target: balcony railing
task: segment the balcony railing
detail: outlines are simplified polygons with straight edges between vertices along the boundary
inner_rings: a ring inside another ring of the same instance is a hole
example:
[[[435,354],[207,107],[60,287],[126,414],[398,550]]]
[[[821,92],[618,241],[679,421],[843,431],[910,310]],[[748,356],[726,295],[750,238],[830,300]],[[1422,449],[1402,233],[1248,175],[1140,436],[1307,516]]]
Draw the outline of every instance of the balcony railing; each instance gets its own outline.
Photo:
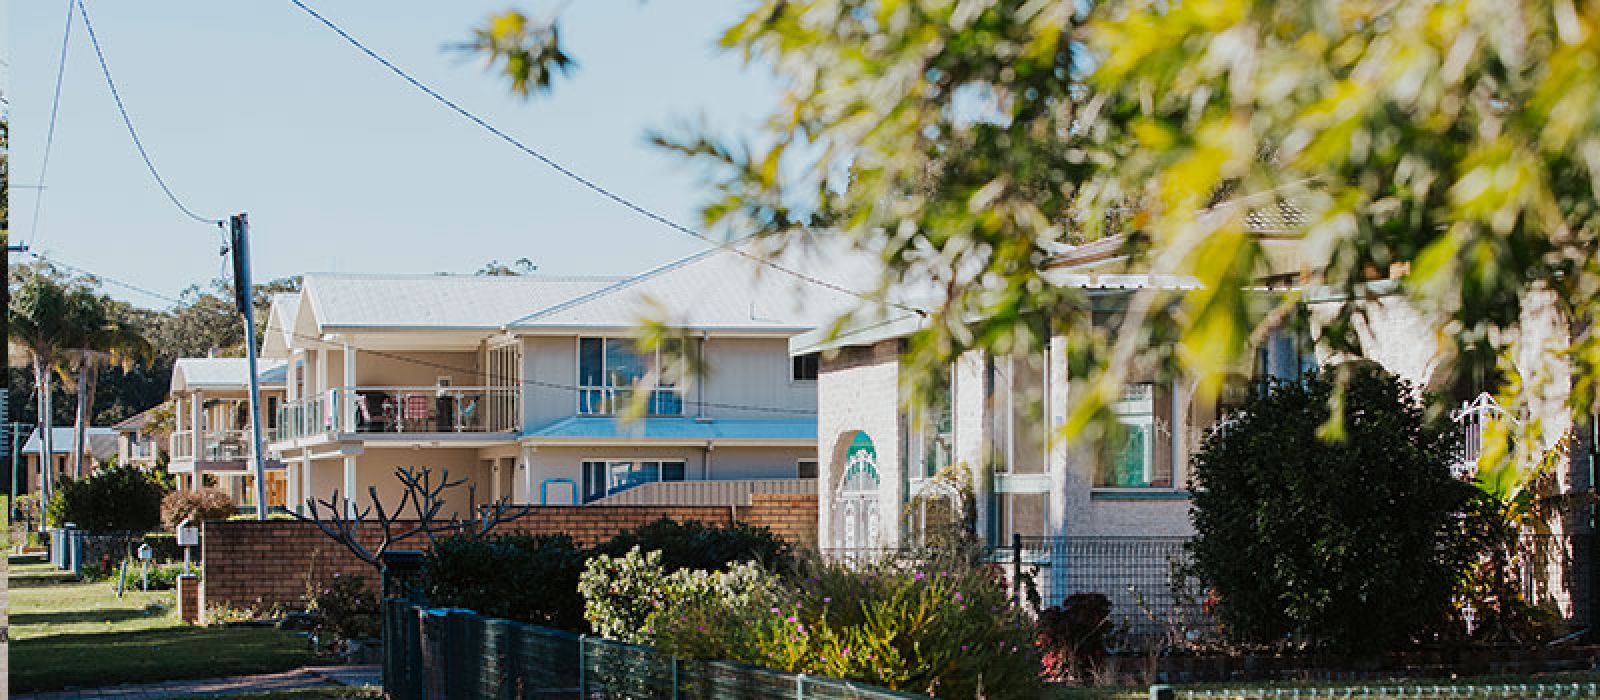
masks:
[[[520,390],[506,387],[367,386],[336,388],[314,398],[290,402],[279,408],[277,439],[284,440],[325,433],[449,433],[514,432],[520,429]]]
[[[578,392],[578,411],[579,415],[598,416],[612,415],[629,410],[637,391],[631,387],[581,386]],[[660,387],[650,391],[645,408],[646,413],[651,416],[683,416],[685,403],[681,389],[670,387]]]
[[[158,455],[158,449],[154,440],[147,440],[146,441],[130,442],[128,446],[128,450],[129,458],[137,460],[148,459],[155,459]]]
[[[201,436],[199,461],[230,461],[247,459],[251,453],[252,435],[250,429],[238,430],[204,431]],[[194,441],[194,430],[177,431],[172,434],[170,455],[176,460],[195,459]]]
[[[176,431],[171,434],[170,441],[170,448],[169,453],[173,459],[192,459],[194,455],[193,446],[192,431],[185,430],[183,431]]]

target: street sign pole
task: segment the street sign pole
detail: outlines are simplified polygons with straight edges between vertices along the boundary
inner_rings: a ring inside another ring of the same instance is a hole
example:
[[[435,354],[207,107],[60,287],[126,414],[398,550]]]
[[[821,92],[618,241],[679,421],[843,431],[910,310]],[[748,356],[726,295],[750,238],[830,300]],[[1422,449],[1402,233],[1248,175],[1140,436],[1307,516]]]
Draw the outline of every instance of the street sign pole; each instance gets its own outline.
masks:
[[[244,318],[247,359],[249,376],[249,398],[252,439],[251,461],[255,482],[256,519],[263,522],[267,517],[267,493],[262,426],[252,282],[249,255],[247,214],[241,213],[230,218],[231,248],[233,255],[236,302]]]

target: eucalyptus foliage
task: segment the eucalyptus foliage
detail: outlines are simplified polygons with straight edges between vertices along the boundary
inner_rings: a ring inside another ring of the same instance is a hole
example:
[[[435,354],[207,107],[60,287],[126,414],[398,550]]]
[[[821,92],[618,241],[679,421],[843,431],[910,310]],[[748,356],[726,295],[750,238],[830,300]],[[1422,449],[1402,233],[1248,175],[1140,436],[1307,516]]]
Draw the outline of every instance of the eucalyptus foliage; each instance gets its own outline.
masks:
[[[1102,415],[1127,367],[1151,360],[1200,378],[1210,391],[1274,314],[1247,291],[1267,264],[1259,239],[1244,230],[1246,213],[1286,202],[1306,213],[1303,250],[1307,272],[1347,299],[1322,340],[1344,350],[1372,274],[1409,264],[1401,292],[1427,313],[1451,366],[1508,353],[1525,302],[1547,288],[1562,318],[1586,320],[1600,284],[1595,205],[1600,182],[1600,5],[1570,0],[1182,0],[767,0],[731,23],[721,43],[776,73],[786,88],[756,146],[732,144],[712,133],[659,136],[659,142],[711,162],[716,195],[704,208],[706,221],[794,242],[797,232],[821,226],[883,256],[888,268],[872,293],[927,289],[917,304],[930,320],[908,345],[909,377],[926,387],[960,351],[1038,346],[1051,333],[1067,334],[1082,376],[1096,377],[1071,425]],[[1181,292],[1138,291],[1118,333],[1098,337],[1077,315],[1082,299],[1046,283],[1039,269],[1059,247],[1115,234],[1134,265],[1153,273],[1194,276],[1201,284]],[[553,26],[511,13],[489,21],[476,42],[520,91],[545,90],[568,62]],[[1578,409],[1593,403],[1600,334],[1581,324],[1572,343]]]

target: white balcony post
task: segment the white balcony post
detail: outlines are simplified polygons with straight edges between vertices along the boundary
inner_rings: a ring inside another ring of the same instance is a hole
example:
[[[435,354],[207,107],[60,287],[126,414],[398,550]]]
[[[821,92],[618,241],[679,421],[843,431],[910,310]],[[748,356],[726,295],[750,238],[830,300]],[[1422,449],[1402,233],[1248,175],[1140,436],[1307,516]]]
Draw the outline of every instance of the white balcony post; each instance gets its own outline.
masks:
[[[343,458],[343,494],[345,499],[348,517],[354,518],[359,514],[356,501],[357,491],[357,457],[348,455]]]
[[[325,403],[329,388],[328,355],[326,347],[318,346],[316,360],[316,376],[315,389],[309,396]],[[323,416],[314,416],[310,410],[304,411],[307,424],[303,432],[309,433],[322,431],[331,414],[326,413],[332,408],[323,403]]]
[[[309,515],[303,511],[304,505],[306,500],[315,498],[315,494],[312,491],[312,479],[311,472],[313,468],[313,462],[310,457],[303,454],[300,460],[301,469],[299,475],[301,482],[300,492],[302,496],[300,502],[296,505],[302,509],[301,513]]]
[[[201,427],[201,393],[197,391],[190,394],[191,440],[191,458],[197,462],[201,459],[202,452],[202,443],[203,437]]]
[[[521,502],[525,504],[538,504],[542,506],[542,502],[536,502],[535,499],[538,494],[534,487],[532,464],[536,447],[526,446],[521,449],[521,458],[519,464],[519,474],[524,497]]]
[[[301,490],[302,479],[300,473],[304,468],[304,460],[293,461],[285,459],[285,468],[286,492],[285,496],[287,509],[292,513],[299,513],[301,509],[299,505],[304,499]]]
[[[358,385],[357,374],[356,349],[346,342],[343,347],[344,377],[343,384],[345,388],[340,394],[339,406],[341,427],[348,432],[355,432],[356,424],[356,407],[354,401],[354,387]]]

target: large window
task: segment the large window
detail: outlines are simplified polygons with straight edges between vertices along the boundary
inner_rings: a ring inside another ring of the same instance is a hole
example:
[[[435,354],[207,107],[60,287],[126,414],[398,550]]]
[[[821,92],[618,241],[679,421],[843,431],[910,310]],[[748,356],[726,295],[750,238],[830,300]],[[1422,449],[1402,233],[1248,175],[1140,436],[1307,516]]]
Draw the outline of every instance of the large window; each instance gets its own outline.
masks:
[[[1169,384],[1149,382],[1134,382],[1125,385],[1123,394],[1111,409],[1114,418],[1100,455],[1095,486],[1105,488],[1172,488],[1174,483],[1171,428],[1173,402]]]
[[[915,402],[904,414],[906,442],[906,473],[913,479],[933,477],[942,469],[950,465],[953,459],[953,428],[952,395],[948,379],[924,402]]]
[[[647,411],[650,415],[665,416],[682,415],[683,400],[677,372],[663,362],[663,354],[669,358],[677,354],[671,340],[664,342],[666,353],[659,350],[646,354],[639,353],[633,341],[626,339],[600,338],[579,338],[579,376],[578,413],[585,415],[609,415],[627,407],[632,400],[639,384],[654,372],[656,381],[648,399]]]
[[[662,481],[683,481],[686,477],[686,463],[681,460],[592,460],[582,462],[582,495],[585,503],[630,489],[641,484]]]
[[[1045,354],[1039,353],[995,358],[990,363],[991,409],[995,472],[1000,473],[1025,474],[1044,474],[1047,454],[1049,428],[1045,416]]]

